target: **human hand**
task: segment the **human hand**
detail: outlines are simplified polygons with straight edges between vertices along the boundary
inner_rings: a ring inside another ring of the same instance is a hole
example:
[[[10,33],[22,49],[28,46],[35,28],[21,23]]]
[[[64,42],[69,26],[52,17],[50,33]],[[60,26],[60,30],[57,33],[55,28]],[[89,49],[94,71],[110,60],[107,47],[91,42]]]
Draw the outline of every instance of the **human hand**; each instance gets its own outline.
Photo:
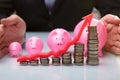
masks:
[[[19,16],[15,15],[11,15],[10,17],[1,19],[0,30],[0,58],[5,55],[8,51],[8,47],[10,43],[16,41],[22,44],[24,40],[26,29],[26,24],[25,23]]]
[[[104,22],[104,23],[106,27],[107,31],[107,41],[104,47],[104,49],[108,51],[116,54],[120,54],[120,18],[118,18],[118,17],[114,15],[109,14],[100,19]]]

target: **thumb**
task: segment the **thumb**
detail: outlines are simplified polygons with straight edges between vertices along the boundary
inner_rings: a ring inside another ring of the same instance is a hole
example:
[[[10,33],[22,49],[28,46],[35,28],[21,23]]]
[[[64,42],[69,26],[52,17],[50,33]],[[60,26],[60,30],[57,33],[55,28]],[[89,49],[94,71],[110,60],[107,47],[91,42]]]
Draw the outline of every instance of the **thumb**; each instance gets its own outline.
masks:
[[[111,14],[107,14],[109,15],[104,16],[101,20],[106,23],[108,23],[118,25],[120,24],[120,18],[117,16]]]
[[[109,32],[112,30],[112,29],[114,25],[112,24],[107,24],[106,28],[108,33]]]

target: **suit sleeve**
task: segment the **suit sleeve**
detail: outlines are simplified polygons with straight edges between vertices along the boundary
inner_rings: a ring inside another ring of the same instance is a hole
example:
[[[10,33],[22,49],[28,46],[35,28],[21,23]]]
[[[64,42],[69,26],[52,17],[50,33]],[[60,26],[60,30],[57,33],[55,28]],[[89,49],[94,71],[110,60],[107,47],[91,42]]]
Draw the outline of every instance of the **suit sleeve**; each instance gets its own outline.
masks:
[[[14,11],[13,2],[13,0],[0,0],[0,19],[3,18],[10,16]]]

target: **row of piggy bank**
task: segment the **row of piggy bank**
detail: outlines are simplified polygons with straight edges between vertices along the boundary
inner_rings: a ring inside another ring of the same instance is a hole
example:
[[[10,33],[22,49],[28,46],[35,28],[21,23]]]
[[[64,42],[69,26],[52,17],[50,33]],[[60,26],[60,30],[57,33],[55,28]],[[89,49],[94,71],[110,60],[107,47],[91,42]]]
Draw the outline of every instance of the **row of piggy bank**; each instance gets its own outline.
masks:
[[[65,47],[65,46],[68,42],[68,41],[72,40],[72,37],[68,31],[62,28],[58,28],[53,30],[48,34],[47,43],[49,47],[52,51],[58,51],[60,49]],[[91,24],[92,25],[97,27],[98,37],[99,42],[98,47],[99,48],[98,55],[101,56],[103,55],[102,50],[102,49],[104,46],[106,42],[107,34],[105,26],[104,26],[102,21],[94,19],[92,19]],[[26,51],[27,49],[28,54],[31,54],[29,55],[34,54],[40,52],[41,52],[44,46],[42,39],[38,37],[34,36],[30,38],[26,41],[25,45]],[[17,42],[12,42],[14,43],[11,43],[9,47],[9,51],[12,57],[13,56],[19,56],[22,49],[21,45]],[[83,31],[83,32],[80,38],[77,43],[83,43],[85,45],[84,48],[84,56],[87,56],[87,44],[88,26],[87,28],[88,24]],[[73,32],[74,34],[73,39],[76,35],[77,36],[78,33],[81,28],[82,23],[83,25],[84,20],[83,20],[79,22],[76,26]]]

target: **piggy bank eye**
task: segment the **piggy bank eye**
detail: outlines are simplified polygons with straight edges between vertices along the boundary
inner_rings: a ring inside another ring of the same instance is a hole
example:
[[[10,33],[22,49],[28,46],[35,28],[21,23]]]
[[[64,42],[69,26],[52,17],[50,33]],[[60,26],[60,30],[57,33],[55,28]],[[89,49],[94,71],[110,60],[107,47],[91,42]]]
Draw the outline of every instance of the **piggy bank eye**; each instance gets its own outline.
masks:
[[[64,40],[64,38],[61,39]]]
[[[29,43],[30,46],[34,44],[30,43]]]
[[[16,46],[15,44],[11,47],[16,48],[17,48],[17,44]]]
[[[58,40],[58,38],[55,39]]]
[[[88,30],[85,31],[88,32]]]

